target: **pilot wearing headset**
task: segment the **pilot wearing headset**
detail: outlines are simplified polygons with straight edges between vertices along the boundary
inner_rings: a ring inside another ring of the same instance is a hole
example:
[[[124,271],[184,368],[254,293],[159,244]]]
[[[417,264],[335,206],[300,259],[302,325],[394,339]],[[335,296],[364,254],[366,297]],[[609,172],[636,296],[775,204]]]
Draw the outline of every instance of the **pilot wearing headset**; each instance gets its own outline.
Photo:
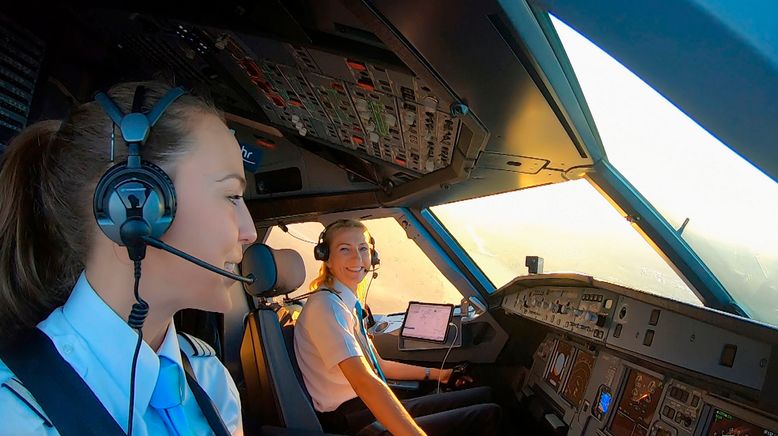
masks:
[[[306,385],[324,430],[331,433],[352,434],[387,430],[395,435],[431,434],[446,435],[495,434],[500,416],[500,406],[492,403],[490,389],[483,387],[426,396],[400,402],[386,384],[385,379],[408,380],[442,379],[445,383],[451,376],[452,372],[383,360],[379,356],[365,330],[362,318],[362,307],[358,297],[366,276],[379,262],[374,240],[360,221],[339,219],[324,229],[314,250],[315,259],[322,261],[319,275],[310,285],[311,290],[319,290],[308,298],[297,321],[294,333],[295,354]]]
[[[242,246],[256,241],[256,230],[242,197],[245,183],[240,147],[217,110],[201,99],[159,82],[119,84],[93,101],[75,107],[65,122],[44,121],[28,127],[6,149],[0,177],[0,337],[3,359],[0,363],[0,434],[242,434],[239,394],[228,372],[204,342],[176,332],[171,317],[185,307],[224,313],[232,305],[227,289],[235,282],[158,248],[171,246],[201,259],[227,276],[242,259]],[[53,381],[47,386],[35,386],[47,376]],[[23,351],[34,349],[35,353],[24,358]]]

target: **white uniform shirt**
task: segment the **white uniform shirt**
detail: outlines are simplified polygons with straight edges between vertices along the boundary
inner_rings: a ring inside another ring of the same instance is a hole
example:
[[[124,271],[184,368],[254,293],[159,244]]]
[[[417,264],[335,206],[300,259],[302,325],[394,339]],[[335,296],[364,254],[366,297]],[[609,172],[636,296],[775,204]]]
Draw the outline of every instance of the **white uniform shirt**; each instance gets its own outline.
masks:
[[[82,273],[65,305],[53,311],[47,319],[38,324],[38,328],[49,336],[62,357],[72,366],[123,430],[127,431],[131,366],[137,335],[95,292]],[[157,410],[149,405],[159,371],[159,356],[165,356],[178,364],[185,389],[183,404],[193,435],[213,434],[185,380],[178,339],[172,320],[157,354],[143,341],[137,361],[133,423],[133,435],[164,435],[169,433]],[[206,343],[194,340],[194,349],[187,344],[183,348],[191,363],[196,379],[211,399],[232,434],[242,434],[239,394],[233,381],[226,369],[212,353],[205,353]],[[47,420],[42,419],[38,413],[45,413],[2,361],[0,363],[0,435],[59,435]]]
[[[296,323],[294,333],[294,344],[296,357],[306,386],[311,396],[316,410],[320,412],[328,412],[334,410],[343,403],[358,396],[338,366],[339,363],[349,358],[364,355],[363,350],[366,346],[364,337],[359,332],[355,310],[357,299],[354,293],[344,285],[336,280],[333,287],[339,294],[335,296],[332,292],[324,291],[316,292],[308,298]]]

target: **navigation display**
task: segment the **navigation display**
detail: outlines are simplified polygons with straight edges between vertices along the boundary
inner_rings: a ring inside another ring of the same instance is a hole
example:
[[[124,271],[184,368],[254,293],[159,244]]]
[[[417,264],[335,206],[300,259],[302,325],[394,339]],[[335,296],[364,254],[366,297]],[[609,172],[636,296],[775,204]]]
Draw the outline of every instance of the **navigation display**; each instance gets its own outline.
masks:
[[[560,340],[551,360],[551,365],[546,376],[546,380],[548,384],[558,391],[562,384],[563,377],[572,360],[572,355],[574,348],[569,344]]]
[[[768,430],[747,422],[728,413],[722,410],[716,409],[714,412],[711,424],[705,436],[776,436],[775,432]]]
[[[453,304],[435,304],[415,302],[410,302],[405,315],[400,335],[405,338],[417,339],[438,342],[445,342],[449,324],[453,314]]]
[[[571,369],[570,375],[563,391],[561,395],[575,407],[578,407],[586,391],[595,360],[595,356],[589,352],[579,351],[576,356]]]
[[[663,382],[657,378],[636,370],[630,370],[626,385],[623,390],[616,412],[610,426],[611,433],[616,436],[646,435],[651,421],[660,399],[662,392]]]

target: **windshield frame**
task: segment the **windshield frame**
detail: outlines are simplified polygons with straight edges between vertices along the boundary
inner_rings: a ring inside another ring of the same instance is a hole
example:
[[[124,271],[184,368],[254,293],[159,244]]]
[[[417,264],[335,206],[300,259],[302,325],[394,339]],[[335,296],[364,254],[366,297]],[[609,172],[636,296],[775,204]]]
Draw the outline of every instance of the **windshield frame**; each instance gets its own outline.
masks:
[[[593,171],[586,176],[606,199],[618,208],[620,213],[633,224],[633,228],[640,233],[665,260],[671,267],[675,269],[706,307],[715,309],[747,318],[751,318],[748,312],[740,306],[709,268],[689,245],[670,224],[610,162],[604,159],[596,163]]]
[[[751,318],[746,310],[740,306],[710,269],[669,223],[628,180],[609,162],[596,125],[571,64],[546,10],[534,4],[502,1],[501,5],[508,21],[520,35],[525,43],[541,79],[547,82],[549,90],[565,114],[570,117],[571,127],[577,132],[585,147],[592,155],[594,165],[590,168],[582,168],[579,174],[569,174],[570,178],[585,177],[620,214],[633,223],[633,227],[686,283],[706,307],[734,314],[742,317]],[[481,274],[492,287],[483,289],[491,294],[495,289],[491,281],[446,228],[444,223],[428,208],[423,210],[424,220],[434,226],[434,233],[440,234],[448,253],[474,274]]]

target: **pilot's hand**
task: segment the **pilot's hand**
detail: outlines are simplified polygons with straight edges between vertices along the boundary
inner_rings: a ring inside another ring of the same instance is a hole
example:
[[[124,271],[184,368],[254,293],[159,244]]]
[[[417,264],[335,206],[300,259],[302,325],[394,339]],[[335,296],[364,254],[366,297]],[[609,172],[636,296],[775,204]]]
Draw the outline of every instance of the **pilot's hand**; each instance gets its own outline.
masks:
[[[474,378],[468,374],[469,364],[465,362],[456,366],[453,368],[445,371],[443,375],[444,376],[441,381],[447,385],[449,389],[455,390],[460,389],[467,388],[475,382]]]

